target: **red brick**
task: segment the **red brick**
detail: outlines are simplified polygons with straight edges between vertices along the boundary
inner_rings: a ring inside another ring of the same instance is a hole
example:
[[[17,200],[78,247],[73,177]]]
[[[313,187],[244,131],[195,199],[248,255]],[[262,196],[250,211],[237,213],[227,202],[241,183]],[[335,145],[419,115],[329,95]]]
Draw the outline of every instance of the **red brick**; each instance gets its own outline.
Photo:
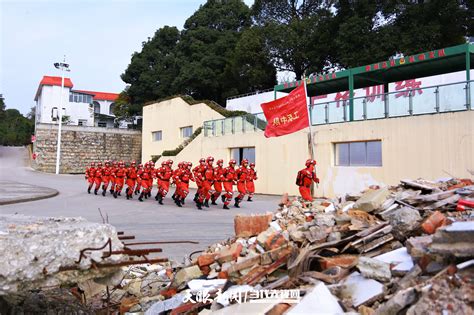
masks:
[[[198,259],[197,264],[198,262],[199,267],[208,266],[215,262],[215,254],[204,254],[198,257]]]
[[[239,256],[241,252],[243,247],[241,243],[235,242],[237,243],[232,244],[230,248],[226,248],[222,250],[218,253],[217,260],[220,264],[230,261],[234,260],[235,261]]]
[[[267,214],[263,215],[242,216],[238,215],[234,218],[234,225],[235,235],[238,237],[249,237],[257,235],[268,228],[270,223],[272,219],[272,214]]]
[[[448,224],[448,220],[447,219],[441,212],[437,211],[433,213],[422,223],[422,225],[421,226],[424,232],[428,234],[434,234],[437,229]]]
[[[358,257],[354,255],[338,255],[340,256],[328,257],[322,257],[320,260],[320,265],[323,270],[333,267],[340,266],[338,267],[347,268],[351,268],[356,265],[358,261]]]
[[[224,271],[222,271],[218,273],[218,279],[228,279],[228,273]]]

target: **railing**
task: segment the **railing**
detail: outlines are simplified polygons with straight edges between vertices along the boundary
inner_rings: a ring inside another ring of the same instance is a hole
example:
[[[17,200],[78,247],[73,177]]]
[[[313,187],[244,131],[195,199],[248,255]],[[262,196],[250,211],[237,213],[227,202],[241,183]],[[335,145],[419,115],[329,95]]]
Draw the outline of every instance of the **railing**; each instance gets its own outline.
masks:
[[[353,106],[352,120],[351,118],[350,99],[319,104],[310,105],[310,112],[312,124],[317,125],[345,122],[406,116],[459,111],[471,109],[471,100],[474,100],[474,81],[465,81],[455,83],[397,91],[383,94],[378,94],[362,97],[352,98]]]
[[[204,137],[219,136],[228,134],[243,133],[260,131],[264,130],[267,124],[265,117],[262,112],[257,114],[249,114],[242,116],[238,116],[221,119],[206,121],[203,124]]]
[[[312,125],[320,125],[356,121],[408,116],[460,111],[473,109],[472,102],[474,98],[474,81],[464,81],[455,83],[397,91],[388,93],[353,98],[353,111],[351,120],[350,99],[325,103],[310,105],[310,113]],[[204,136],[208,137],[239,133],[251,132],[264,130],[267,123],[263,113],[240,116],[203,122]]]

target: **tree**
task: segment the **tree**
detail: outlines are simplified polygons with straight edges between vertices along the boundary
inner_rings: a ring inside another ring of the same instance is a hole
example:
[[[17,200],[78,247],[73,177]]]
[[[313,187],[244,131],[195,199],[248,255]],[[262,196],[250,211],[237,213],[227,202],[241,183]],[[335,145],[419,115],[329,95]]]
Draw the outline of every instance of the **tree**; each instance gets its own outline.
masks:
[[[466,7],[459,4],[457,0],[441,0],[419,1],[415,2],[406,0],[378,1],[362,1],[340,0],[335,7],[337,12],[334,21],[337,36],[335,42],[336,46],[332,60],[344,67],[355,67],[386,59],[398,52],[408,55],[430,50],[464,43],[469,20]]]
[[[256,25],[262,28],[267,48],[274,63],[278,70],[293,71],[299,79],[305,72],[308,74],[322,71],[327,64],[333,45],[332,21],[333,17],[331,10],[332,1],[322,0],[256,0],[252,8],[252,12]]]
[[[34,123],[30,120],[24,117],[17,109],[11,109],[1,110],[6,107],[0,105],[0,111],[3,112],[4,118],[0,120],[0,145],[16,146],[29,144],[31,140],[31,135],[34,130]]]
[[[166,26],[157,30],[153,38],[142,44],[142,51],[138,53],[136,51],[132,56],[131,62],[124,73],[121,76],[122,80],[130,86],[126,91],[130,103],[138,104],[176,94],[178,89],[174,84],[174,80],[178,74],[179,70],[179,65],[176,59],[176,46],[180,39],[180,35],[179,30],[175,27]]]
[[[247,29],[243,32],[236,46],[225,70],[224,76],[225,80],[223,83],[224,92],[223,96],[226,97],[239,94],[264,90],[274,86],[276,83],[276,70],[272,63],[266,46],[265,46],[263,34],[260,29],[255,27]]]
[[[250,10],[242,0],[209,0],[200,7],[185,23],[178,49],[182,66],[176,83],[180,88],[180,92],[191,96],[196,99],[210,99],[222,105],[225,100],[226,88],[238,85],[242,82],[235,81],[236,77],[228,78],[230,64],[234,54],[234,50],[243,32],[251,26]],[[238,90],[250,91],[251,87],[245,85]]]

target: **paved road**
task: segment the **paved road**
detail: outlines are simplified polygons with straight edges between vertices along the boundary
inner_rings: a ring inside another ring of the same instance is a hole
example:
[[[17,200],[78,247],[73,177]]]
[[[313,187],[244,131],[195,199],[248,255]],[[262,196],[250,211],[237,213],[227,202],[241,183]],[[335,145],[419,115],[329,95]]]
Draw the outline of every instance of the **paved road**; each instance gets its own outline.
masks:
[[[204,249],[209,245],[233,236],[233,217],[238,214],[245,214],[264,213],[268,211],[274,211],[280,198],[276,196],[257,195],[254,202],[244,202],[240,209],[222,210],[220,206],[214,206],[205,211],[199,211],[195,209],[192,200],[189,200],[183,208],[176,207],[168,197],[164,206],[160,206],[153,200],[147,200],[141,204],[137,199],[127,201],[123,196],[115,200],[110,194],[105,197],[86,194],[87,185],[82,175],[59,175],[35,172],[28,165],[27,151],[22,147],[0,147],[0,180],[7,180],[51,188],[59,191],[59,195],[52,198],[35,201],[0,206],[0,214],[13,213],[40,216],[80,216],[94,222],[103,222],[98,210],[107,215],[109,222],[117,228],[135,236],[139,241],[193,240],[200,241],[200,245],[160,245],[163,249],[163,256],[182,261],[183,257],[194,251]]]

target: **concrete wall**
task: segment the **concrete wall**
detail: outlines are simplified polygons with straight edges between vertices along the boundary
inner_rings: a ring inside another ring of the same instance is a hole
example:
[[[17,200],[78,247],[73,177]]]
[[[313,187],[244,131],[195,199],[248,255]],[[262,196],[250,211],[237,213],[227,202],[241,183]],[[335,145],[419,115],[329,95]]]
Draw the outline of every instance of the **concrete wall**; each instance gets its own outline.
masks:
[[[60,173],[82,173],[87,165],[91,162],[110,160],[119,160],[128,161],[141,159],[141,132],[135,130],[113,129],[89,127],[71,126],[62,126],[61,141],[61,156]],[[32,164],[33,168],[45,172],[55,172],[57,143],[57,124],[37,124],[36,129],[36,139],[33,150],[37,155],[37,159]]]
[[[200,104],[190,105],[180,98],[173,99],[148,105],[143,108],[143,128],[142,141],[143,145],[142,152],[142,157],[143,161],[149,161],[153,155],[160,155],[165,150],[173,150],[182,143],[185,139],[181,137],[180,130],[181,127],[192,126],[194,131],[201,126],[205,120],[219,119],[224,117],[205,104],[201,103]],[[152,132],[162,130],[162,141],[152,141]]]
[[[474,170],[474,111],[460,112],[364,121],[318,126],[313,127],[315,157],[318,163],[316,170],[322,182],[315,191],[315,195],[331,197],[349,192],[357,192],[373,184],[386,185],[397,184],[401,178],[415,178],[435,179],[451,175],[458,177],[471,177],[467,169]],[[309,128],[290,135],[276,138],[265,138],[262,131],[212,137],[199,136],[180,152],[174,161],[192,161],[195,165],[200,157],[212,156],[224,159],[226,165],[230,157],[230,148],[241,147],[256,147],[256,168],[259,178],[256,182],[256,192],[269,194],[298,193],[295,183],[297,171],[303,167],[308,156],[307,137]],[[334,142],[382,140],[382,167],[336,167],[334,161]]]

